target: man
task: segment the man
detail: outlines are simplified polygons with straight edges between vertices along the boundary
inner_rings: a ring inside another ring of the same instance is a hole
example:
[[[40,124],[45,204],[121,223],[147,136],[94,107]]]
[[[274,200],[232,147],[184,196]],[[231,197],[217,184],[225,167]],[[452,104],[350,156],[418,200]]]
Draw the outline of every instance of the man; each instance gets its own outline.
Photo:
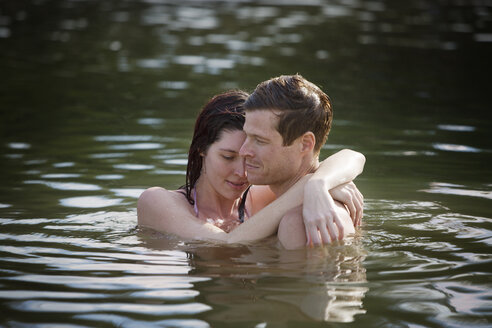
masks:
[[[316,86],[299,75],[282,76],[260,83],[244,104],[246,119],[243,129],[247,136],[240,150],[240,154],[245,160],[248,180],[255,185],[268,185],[277,197],[283,194],[303,176],[318,170],[320,149],[325,142],[331,127],[332,117],[332,107],[329,97]],[[278,236],[283,245],[289,248],[298,248],[307,243],[317,245],[330,242],[354,231],[354,225],[358,225],[362,216],[362,197],[354,186],[356,209],[352,209],[353,225],[346,207],[336,204],[328,192],[326,192],[325,211],[311,213],[307,210],[308,206],[299,206],[285,215],[279,227]],[[304,205],[312,199],[308,195],[304,194]],[[364,162],[365,158],[360,153],[360,161]]]

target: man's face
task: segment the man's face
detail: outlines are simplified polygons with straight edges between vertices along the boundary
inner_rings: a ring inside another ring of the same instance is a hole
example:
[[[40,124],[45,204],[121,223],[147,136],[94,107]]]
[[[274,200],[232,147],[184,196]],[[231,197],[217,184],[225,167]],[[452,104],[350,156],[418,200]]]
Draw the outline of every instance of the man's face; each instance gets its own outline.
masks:
[[[255,110],[246,112],[246,120],[243,129],[246,134],[246,139],[240,150],[239,154],[245,158],[245,163],[248,181],[253,184],[264,185],[279,185],[295,177],[301,165],[300,147],[298,139],[291,146],[283,146],[283,138],[276,129],[279,119],[272,110]]]

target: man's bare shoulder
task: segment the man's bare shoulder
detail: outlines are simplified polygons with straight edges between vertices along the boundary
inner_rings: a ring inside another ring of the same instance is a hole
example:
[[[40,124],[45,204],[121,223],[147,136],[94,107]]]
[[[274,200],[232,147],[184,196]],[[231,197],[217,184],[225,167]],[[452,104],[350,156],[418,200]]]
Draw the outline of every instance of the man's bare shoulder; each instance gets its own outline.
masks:
[[[269,186],[265,185],[252,185],[249,192],[250,197],[248,197],[247,204],[252,210],[251,211],[252,215],[262,209],[276,199],[275,195],[272,191]]]
[[[354,225],[350,216],[350,214],[346,206],[342,203],[335,200],[336,210],[341,220],[344,227],[344,236],[354,233],[355,231]]]

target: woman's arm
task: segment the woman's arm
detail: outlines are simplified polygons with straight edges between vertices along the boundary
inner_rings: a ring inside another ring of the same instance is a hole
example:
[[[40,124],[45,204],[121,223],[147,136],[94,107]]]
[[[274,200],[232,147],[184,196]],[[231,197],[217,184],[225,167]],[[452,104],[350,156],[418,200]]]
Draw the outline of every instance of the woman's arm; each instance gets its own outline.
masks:
[[[243,223],[228,233],[227,240],[228,243],[234,243],[257,240],[270,236],[276,233],[280,222],[283,216],[292,209],[302,204],[305,185],[311,175],[310,173],[302,178],[282,195],[265,207],[249,218]]]
[[[352,150],[344,149],[325,159],[314,174],[307,175],[300,180],[277,199],[261,210],[228,234],[227,241],[232,243],[233,242],[256,240],[264,238],[274,234],[277,230],[281,220],[285,214],[296,207],[304,203],[303,208],[306,208],[306,200],[308,205],[308,218],[312,218],[314,215],[325,220],[319,224],[326,228],[326,222],[328,218],[336,217],[342,230],[338,236],[343,236],[343,221],[338,214],[336,205],[328,191],[333,188],[345,183],[352,181],[357,175],[361,173],[365,162],[365,157],[361,154]],[[327,235],[326,243],[330,242],[330,236]],[[309,241],[310,239],[308,234],[306,225],[306,234]],[[322,216],[317,214],[322,212]],[[328,200],[321,198],[327,197]],[[314,198],[312,193],[315,193]]]
[[[214,225],[197,219],[190,210],[183,197],[177,193],[158,187],[149,188],[138,198],[137,210],[138,225],[148,227],[158,231],[171,233],[187,239],[212,240],[230,243],[235,243],[262,239],[275,233],[282,218],[288,211],[302,203],[304,185],[310,176],[305,176],[279,198],[267,206],[230,232],[227,233]]]
[[[344,149],[329,157],[322,162],[317,170],[305,185],[303,207],[302,213],[306,230],[306,235],[308,242],[317,245],[330,242],[330,240],[340,239],[344,236],[343,225],[342,221],[335,209],[335,203],[328,190],[351,181],[362,172],[365,162],[365,157],[360,153],[348,149]]]
[[[354,227],[361,225],[361,220],[363,216],[363,212],[364,198],[362,194],[358,189],[356,185],[352,182],[349,182],[328,190],[333,199],[341,203],[346,207],[349,212],[350,217]]]

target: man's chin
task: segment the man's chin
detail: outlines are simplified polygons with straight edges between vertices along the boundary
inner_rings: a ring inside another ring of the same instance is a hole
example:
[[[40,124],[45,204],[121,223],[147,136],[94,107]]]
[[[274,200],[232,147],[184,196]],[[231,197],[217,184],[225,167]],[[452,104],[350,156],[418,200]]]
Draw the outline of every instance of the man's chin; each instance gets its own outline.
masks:
[[[264,185],[268,184],[264,178],[260,176],[250,175],[248,173],[248,178],[247,178],[249,183],[255,185]]]

